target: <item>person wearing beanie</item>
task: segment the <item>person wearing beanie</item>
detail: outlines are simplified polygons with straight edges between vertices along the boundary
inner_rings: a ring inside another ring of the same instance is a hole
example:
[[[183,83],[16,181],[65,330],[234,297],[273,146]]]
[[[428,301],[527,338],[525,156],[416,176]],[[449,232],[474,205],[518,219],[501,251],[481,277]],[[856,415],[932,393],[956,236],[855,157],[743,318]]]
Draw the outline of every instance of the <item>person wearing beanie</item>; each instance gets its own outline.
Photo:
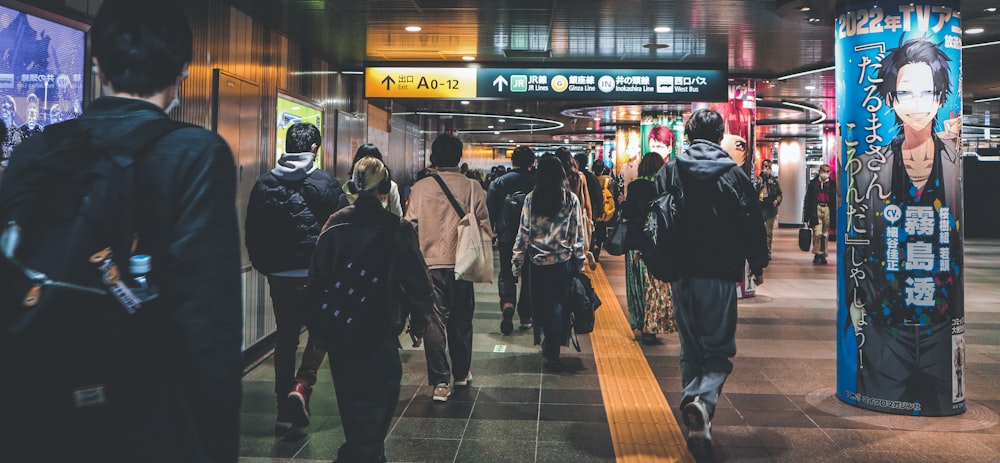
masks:
[[[319,238],[309,273],[309,313],[319,314],[333,310],[346,312],[354,321],[340,325],[340,331],[327,331],[326,327],[336,323],[328,317],[316,322],[318,327],[313,334],[327,351],[345,438],[335,462],[386,462],[384,439],[388,432],[400,393],[402,369],[399,353],[399,338],[409,314],[412,337],[422,338],[434,305],[434,294],[414,227],[386,209],[383,204],[391,189],[389,171],[376,157],[363,157],[354,166],[348,188],[357,196],[354,203],[331,216]],[[336,291],[343,285],[351,288],[350,297]]]
[[[286,133],[286,153],[281,156],[275,167],[257,180],[249,198],[245,227],[246,246],[252,266],[267,277],[277,327],[274,356],[275,390],[278,411],[275,426],[276,433],[282,434],[294,427],[304,427],[309,425],[309,397],[325,354],[309,336],[300,368],[295,372],[296,353],[302,326],[299,314],[303,306],[309,263],[322,227],[330,215],[338,209],[341,193],[340,183],[323,170],[317,169],[315,160],[321,141],[320,131],[313,124],[299,123],[291,126]]]

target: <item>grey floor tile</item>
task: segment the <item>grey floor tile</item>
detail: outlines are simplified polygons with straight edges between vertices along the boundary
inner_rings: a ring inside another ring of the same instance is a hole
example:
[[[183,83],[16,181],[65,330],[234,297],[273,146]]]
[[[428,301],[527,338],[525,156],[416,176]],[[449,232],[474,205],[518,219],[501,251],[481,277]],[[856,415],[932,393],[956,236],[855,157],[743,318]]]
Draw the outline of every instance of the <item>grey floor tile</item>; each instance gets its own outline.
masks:
[[[508,441],[528,441],[535,442],[538,431],[538,421],[529,420],[472,419],[468,421],[464,435],[464,439],[469,439],[483,441],[493,440]]]
[[[538,403],[486,403],[477,403],[472,412],[472,419],[479,420],[523,420],[535,422],[538,419],[539,407]]]
[[[567,462],[582,463],[608,463],[616,461],[613,449],[607,446],[580,440],[572,441],[539,441],[536,463],[563,463]]]
[[[572,405],[558,404],[541,404],[541,411],[540,420],[545,421],[571,421],[590,422],[607,423],[607,413],[605,409],[602,405],[588,405],[576,404]]]
[[[386,454],[388,462],[425,463],[442,463],[454,461],[461,440],[423,439],[399,439],[391,438],[386,440]]]
[[[511,439],[503,441],[493,440],[478,440],[464,439],[461,444],[454,463],[478,463],[482,462],[499,463],[520,463],[531,462],[535,460],[536,444],[533,438],[526,441]]]
[[[526,403],[538,403],[540,395],[538,388],[532,388],[528,387],[516,388],[483,387],[478,389],[477,403],[503,402]]]
[[[437,418],[417,418],[401,417],[391,429],[388,437],[392,439],[461,439],[469,420],[463,419]]]
[[[574,404],[597,405],[603,405],[603,394],[601,390],[585,389],[543,389],[541,393],[541,402],[547,404]]]
[[[606,443],[610,445],[612,440],[608,423],[569,421],[542,421],[538,423],[538,441],[570,441],[575,439],[590,441],[594,443]]]

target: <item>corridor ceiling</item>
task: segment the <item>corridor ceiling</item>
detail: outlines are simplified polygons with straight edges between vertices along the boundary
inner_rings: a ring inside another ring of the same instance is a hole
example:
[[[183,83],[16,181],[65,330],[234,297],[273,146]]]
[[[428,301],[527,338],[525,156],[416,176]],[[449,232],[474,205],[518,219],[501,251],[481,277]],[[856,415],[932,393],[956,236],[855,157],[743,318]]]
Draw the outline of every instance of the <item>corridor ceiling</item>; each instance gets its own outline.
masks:
[[[726,64],[731,78],[757,78],[757,96],[764,101],[757,118],[810,120],[816,113],[789,109],[766,109],[788,101],[822,109],[832,121],[835,117],[835,84],[833,69],[781,80],[789,74],[834,66],[834,0],[571,0],[232,0],[233,4],[331,62],[340,71],[362,71],[366,65],[466,66],[466,55],[482,66],[624,68]],[[691,105],[644,105],[640,102],[562,102],[522,100],[474,100],[466,104],[453,100],[385,100],[373,102],[394,112],[427,111],[529,116],[559,120],[565,127],[531,136],[517,134],[517,141],[590,140],[620,123],[638,122],[640,112],[652,110],[680,111]],[[1000,97],[1000,44],[969,47],[1000,41],[1000,1],[966,0],[961,2],[963,27],[964,111],[967,137],[983,134],[982,126],[1000,127],[988,114],[1000,114],[1000,101],[976,103],[979,99]],[[457,130],[485,130],[485,118],[454,118]],[[506,141],[514,136],[487,132],[474,141]],[[818,135],[820,125],[801,124],[790,131]],[[771,133],[788,130],[788,126],[770,126]],[[420,26],[420,32],[406,32],[406,26]],[[973,36],[968,30],[981,27],[984,31]]]

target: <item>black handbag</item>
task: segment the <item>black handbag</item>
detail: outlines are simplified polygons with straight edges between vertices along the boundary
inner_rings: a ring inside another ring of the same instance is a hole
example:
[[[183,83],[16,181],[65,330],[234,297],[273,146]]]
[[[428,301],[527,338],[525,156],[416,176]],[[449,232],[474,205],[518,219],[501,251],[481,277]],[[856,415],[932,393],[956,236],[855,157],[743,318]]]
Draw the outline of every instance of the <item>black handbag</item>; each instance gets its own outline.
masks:
[[[608,237],[604,245],[604,248],[608,254],[615,256],[620,256],[625,254],[627,250],[626,239],[628,232],[628,221],[619,215],[617,220],[613,222],[608,233]]]

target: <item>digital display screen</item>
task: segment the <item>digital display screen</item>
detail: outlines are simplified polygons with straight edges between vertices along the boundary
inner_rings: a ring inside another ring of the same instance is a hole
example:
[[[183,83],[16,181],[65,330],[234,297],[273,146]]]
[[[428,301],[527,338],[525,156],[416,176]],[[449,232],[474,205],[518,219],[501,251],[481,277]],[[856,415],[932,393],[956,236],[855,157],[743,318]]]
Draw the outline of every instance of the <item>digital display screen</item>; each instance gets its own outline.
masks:
[[[323,114],[322,109],[317,105],[305,101],[279,92],[277,96],[276,154],[275,163],[285,152],[285,135],[289,127],[297,123],[308,123],[317,127],[322,135],[323,131],[322,122]],[[317,170],[322,168],[321,162],[322,156],[318,150],[315,160]]]
[[[2,145],[2,154],[0,166],[6,166],[12,150],[23,140],[44,130],[46,126],[79,116],[82,112],[85,59],[85,33],[77,29],[40,18],[8,7],[0,6],[0,117],[6,126],[7,133]]]

